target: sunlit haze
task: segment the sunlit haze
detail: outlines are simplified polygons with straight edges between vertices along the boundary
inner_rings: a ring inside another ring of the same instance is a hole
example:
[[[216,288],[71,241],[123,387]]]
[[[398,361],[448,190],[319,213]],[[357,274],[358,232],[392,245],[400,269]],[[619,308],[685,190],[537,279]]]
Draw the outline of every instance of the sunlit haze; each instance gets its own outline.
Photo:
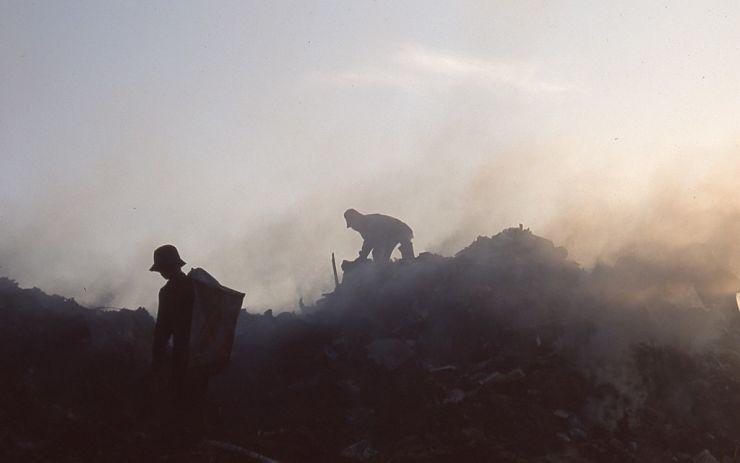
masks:
[[[155,308],[161,277],[148,271],[155,246],[174,243],[189,266],[203,267],[228,286],[245,291],[248,309],[294,310],[300,297],[310,302],[332,287],[331,252],[340,260],[355,258],[362,242],[359,234],[346,228],[342,214],[348,207],[400,217],[414,229],[416,250],[452,255],[480,236],[521,224],[565,247],[585,267],[646,240],[670,248],[705,243],[736,272],[740,269],[736,241],[740,235],[740,35],[738,2],[359,1],[351,2],[1,2],[0,14],[0,274],[92,306]]]

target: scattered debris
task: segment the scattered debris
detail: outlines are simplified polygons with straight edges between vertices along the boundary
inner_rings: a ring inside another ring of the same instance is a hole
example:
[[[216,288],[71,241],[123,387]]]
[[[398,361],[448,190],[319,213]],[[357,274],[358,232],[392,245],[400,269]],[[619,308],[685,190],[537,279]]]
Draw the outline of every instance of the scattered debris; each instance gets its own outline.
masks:
[[[429,372],[432,373],[453,372],[457,370],[457,369],[458,368],[453,365],[444,365],[446,366],[437,367],[433,367],[428,369]]]
[[[210,446],[243,456],[256,463],[279,463],[279,462],[253,451],[230,443],[211,440],[207,440],[202,443]]]
[[[376,457],[379,453],[375,450],[367,440],[361,440],[344,449],[341,453],[342,456],[355,460],[362,461],[369,461]]]
[[[465,398],[466,395],[464,391],[456,388],[451,390],[446,397],[443,402],[445,404],[456,404],[462,402]]]
[[[413,352],[407,343],[397,339],[381,338],[374,341],[367,345],[368,357],[377,363],[383,366],[389,370],[395,370],[413,356]]]
[[[720,463],[707,449],[705,449],[693,458],[693,463]]]

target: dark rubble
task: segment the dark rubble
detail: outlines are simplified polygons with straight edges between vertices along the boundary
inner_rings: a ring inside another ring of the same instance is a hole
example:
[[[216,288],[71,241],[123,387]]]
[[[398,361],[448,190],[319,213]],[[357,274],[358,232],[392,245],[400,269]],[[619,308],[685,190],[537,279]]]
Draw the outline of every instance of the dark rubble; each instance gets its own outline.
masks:
[[[423,253],[412,263],[397,262],[382,268],[363,264],[346,273],[339,289],[297,313],[241,313],[230,367],[212,380],[209,396],[208,439],[229,445],[197,444],[163,447],[141,409],[142,398],[155,394],[146,375],[153,320],[145,310],[107,312],[82,308],[74,302],[0,279],[0,342],[3,348],[0,417],[0,441],[5,461],[256,461],[238,448],[253,450],[280,461],[448,462],[455,461],[534,462],[740,462],[740,368],[738,322],[730,313],[704,307],[699,300],[677,301],[676,294],[692,293],[684,282],[653,284],[650,272],[635,279],[636,262],[583,270],[553,243],[522,229],[510,229],[491,237],[481,237],[452,258]]]

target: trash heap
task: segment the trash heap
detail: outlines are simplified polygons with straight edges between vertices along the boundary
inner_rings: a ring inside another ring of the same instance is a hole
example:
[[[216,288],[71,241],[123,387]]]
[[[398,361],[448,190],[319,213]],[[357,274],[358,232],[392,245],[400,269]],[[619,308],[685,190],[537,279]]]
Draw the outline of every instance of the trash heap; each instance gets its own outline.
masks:
[[[73,300],[45,294],[37,288],[22,289],[12,280],[0,277],[0,400],[0,461],[84,461],[101,460],[118,461],[128,451],[119,448],[123,438],[120,429],[130,429],[130,420],[125,420],[137,400],[132,395],[132,383],[150,361],[154,321],[146,310],[93,310],[82,307]]]
[[[694,303],[676,304],[675,291],[665,292],[646,275],[636,278],[634,271],[624,272],[624,262],[585,271],[567,257],[567,251],[525,229],[513,228],[492,237],[481,237],[452,258],[423,253],[412,263],[397,262],[383,269],[369,264],[354,267],[336,291],[298,313],[244,315],[239,322],[239,341],[231,370],[213,386],[235,440],[242,436],[252,436],[244,443],[291,461],[346,459],[360,461],[710,461],[735,456],[740,430],[735,404],[740,406],[740,339],[735,334],[736,321]],[[645,294],[652,285],[651,297],[634,297],[632,290]],[[630,260],[630,270],[640,267]]]
[[[229,444],[161,450],[150,449],[149,429],[129,411],[137,401],[131,395],[147,364],[153,321],[145,311],[99,312],[79,307],[72,301],[20,288],[0,279],[0,318],[4,353],[14,345],[14,362],[3,358],[2,373],[13,379],[0,404],[1,441],[6,453],[27,461],[87,461],[104,456],[111,462],[149,455],[153,461],[254,461],[243,448],[283,461],[451,462],[455,461],[538,462],[691,462],[740,461],[740,339],[737,320],[724,312],[707,309],[696,296],[687,286],[656,284],[650,272],[635,277],[640,265],[620,263],[584,270],[567,257],[566,250],[520,227],[480,238],[451,258],[425,253],[412,262],[395,262],[389,266],[355,265],[335,291],[296,313],[240,313],[230,366],[210,382],[208,439]]]

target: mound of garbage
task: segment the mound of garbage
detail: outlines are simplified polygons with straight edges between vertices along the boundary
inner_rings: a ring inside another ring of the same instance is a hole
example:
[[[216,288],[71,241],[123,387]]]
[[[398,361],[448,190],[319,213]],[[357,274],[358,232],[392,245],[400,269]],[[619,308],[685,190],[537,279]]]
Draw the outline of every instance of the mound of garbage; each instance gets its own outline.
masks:
[[[567,257],[567,251],[521,227],[478,239],[451,258],[422,252],[413,262],[352,265],[335,291],[297,312],[240,313],[230,366],[211,381],[207,421],[209,442],[181,448],[156,448],[137,408],[146,380],[153,321],[145,310],[108,312],[82,308],[73,301],[20,288],[9,280],[0,280],[0,344],[6,353],[0,366],[3,378],[0,405],[0,444],[6,461],[130,461],[145,458],[149,461],[258,461],[251,451],[282,461],[446,462],[451,461],[553,462],[606,461],[740,462],[740,367],[737,307],[728,310],[730,296],[712,292],[712,305],[686,277],[671,282],[635,257],[585,271]]]
[[[154,321],[145,309],[112,311],[86,309],[70,299],[47,295],[37,288],[22,289],[12,280],[0,278],[0,418],[0,461],[86,461],[97,457],[106,461],[104,457],[109,449],[114,462],[116,450],[120,445],[120,432],[105,432],[123,425],[122,419],[134,401],[128,388],[134,378],[151,360],[151,340]]]

